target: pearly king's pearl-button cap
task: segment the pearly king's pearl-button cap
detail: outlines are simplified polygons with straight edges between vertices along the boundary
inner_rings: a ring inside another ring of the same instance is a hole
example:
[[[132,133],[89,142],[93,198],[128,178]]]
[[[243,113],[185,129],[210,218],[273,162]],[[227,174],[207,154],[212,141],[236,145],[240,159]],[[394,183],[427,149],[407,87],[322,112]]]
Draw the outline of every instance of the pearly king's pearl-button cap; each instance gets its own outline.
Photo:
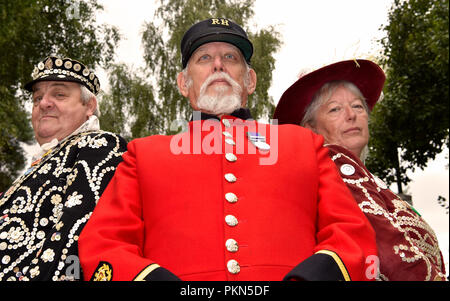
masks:
[[[233,227],[237,226],[238,225],[238,221],[236,217],[232,215],[228,215],[225,217],[225,221],[228,226]]]
[[[225,195],[225,199],[230,203],[236,203],[238,200],[237,196],[233,193],[229,192],[231,193],[226,193]]]
[[[227,251],[231,252],[233,253],[238,251],[239,247],[237,241],[233,239],[228,239],[225,244]]]
[[[227,267],[228,271],[232,274],[238,274],[240,271],[240,266],[238,262],[236,260],[232,259],[227,262]]]

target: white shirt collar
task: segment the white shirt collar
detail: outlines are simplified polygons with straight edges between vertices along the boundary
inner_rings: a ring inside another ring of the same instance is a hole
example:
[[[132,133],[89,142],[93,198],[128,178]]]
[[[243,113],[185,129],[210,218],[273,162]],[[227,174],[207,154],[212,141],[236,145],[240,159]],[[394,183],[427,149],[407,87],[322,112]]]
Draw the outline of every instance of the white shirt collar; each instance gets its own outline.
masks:
[[[59,141],[55,138],[49,142],[44,144],[40,145],[40,149],[32,156],[32,162],[33,162],[39,159],[51,149],[55,147],[61,142],[73,136],[82,132],[100,130],[99,120],[97,116],[93,115],[91,117],[72,133],[60,141]]]

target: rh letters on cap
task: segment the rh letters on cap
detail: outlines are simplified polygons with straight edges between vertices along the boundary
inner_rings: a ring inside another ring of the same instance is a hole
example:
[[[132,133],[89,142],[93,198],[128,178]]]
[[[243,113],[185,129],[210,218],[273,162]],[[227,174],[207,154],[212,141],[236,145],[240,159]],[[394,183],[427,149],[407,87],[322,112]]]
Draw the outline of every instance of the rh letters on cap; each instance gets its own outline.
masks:
[[[230,26],[229,21],[225,19],[212,19],[211,21],[211,25],[217,25]]]

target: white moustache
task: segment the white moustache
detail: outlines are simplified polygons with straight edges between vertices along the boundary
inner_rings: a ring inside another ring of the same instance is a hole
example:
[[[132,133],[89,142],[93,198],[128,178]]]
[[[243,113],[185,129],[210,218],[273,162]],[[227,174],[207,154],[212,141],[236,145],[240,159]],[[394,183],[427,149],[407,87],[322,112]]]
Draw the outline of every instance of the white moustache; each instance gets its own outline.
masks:
[[[220,73],[216,73],[209,76],[202,85],[199,97],[197,101],[197,105],[200,110],[208,113],[216,115],[225,114],[229,114],[241,107],[242,98],[241,100],[242,87],[227,74],[222,72]],[[208,95],[205,93],[208,86],[215,80],[224,80],[232,87],[232,93],[226,94],[230,87],[225,86],[221,85],[215,87],[216,95]]]
[[[226,73],[224,72],[218,72],[220,73],[215,73],[209,76],[202,85],[200,91],[200,95],[203,95],[208,87],[213,81],[220,80],[224,80],[230,85],[233,90],[233,92],[240,95],[242,91],[242,87]]]

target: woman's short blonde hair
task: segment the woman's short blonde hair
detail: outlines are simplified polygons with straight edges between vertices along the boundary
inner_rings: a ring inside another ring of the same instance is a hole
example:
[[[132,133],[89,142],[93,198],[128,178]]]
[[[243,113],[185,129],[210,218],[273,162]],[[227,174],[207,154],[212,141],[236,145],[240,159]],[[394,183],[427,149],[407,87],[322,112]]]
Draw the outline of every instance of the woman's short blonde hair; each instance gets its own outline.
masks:
[[[305,110],[305,113],[300,123],[301,126],[305,126],[307,124],[314,126],[317,111],[323,104],[329,100],[331,96],[338,87],[343,86],[349,90],[362,100],[364,108],[369,115],[370,112],[365,98],[357,86],[348,81],[340,80],[338,81],[332,81],[325,84],[315,93],[310,104],[309,104]]]

